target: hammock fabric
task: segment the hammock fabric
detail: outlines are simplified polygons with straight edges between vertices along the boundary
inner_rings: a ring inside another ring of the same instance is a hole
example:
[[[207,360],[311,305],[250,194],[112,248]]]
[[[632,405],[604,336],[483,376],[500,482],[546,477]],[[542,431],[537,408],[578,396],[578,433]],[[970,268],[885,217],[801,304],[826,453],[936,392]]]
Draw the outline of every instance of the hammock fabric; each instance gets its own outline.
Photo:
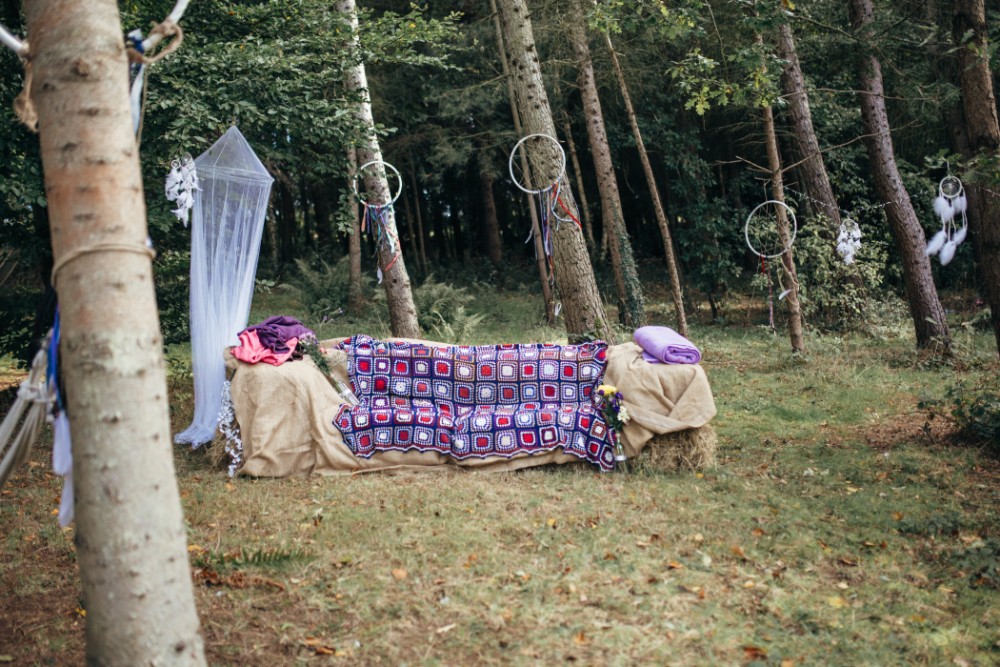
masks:
[[[593,400],[594,391],[603,374],[607,356],[607,343],[598,341],[577,345],[526,344],[485,346],[435,346],[403,342],[384,342],[359,334],[340,344],[347,351],[349,376],[360,406],[342,406],[334,421],[354,455],[366,458],[379,451],[433,451],[459,459],[495,457],[505,458],[551,452],[557,449],[609,471],[614,466],[614,431],[610,429]]]

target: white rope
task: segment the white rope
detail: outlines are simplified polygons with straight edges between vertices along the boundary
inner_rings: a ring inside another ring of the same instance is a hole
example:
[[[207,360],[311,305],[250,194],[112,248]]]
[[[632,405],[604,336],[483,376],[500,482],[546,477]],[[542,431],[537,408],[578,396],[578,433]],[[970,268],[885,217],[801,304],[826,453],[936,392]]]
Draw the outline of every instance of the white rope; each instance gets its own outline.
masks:
[[[32,446],[38,439],[52,400],[52,395],[47,386],[46,376],[47,364],[47,344],[44,344],[34,358],[29,376],[22,382],[18,391],[17,398],[0,426],[0,453],[4,453],[0,461],[0,487],[2,487],[13,471],[25,461]]]
[[[180,20],[188,5],[191,0],[178,0],[175,6],[164,22],[176,23]],[[154,48],[165,38],[165,34],[154,30],[142,43],[142,52],[147,53]]]
[[[7,29],[4,25],[0,24],[0,42],[5,46],[11,50],[18,56],[22,58],[27,56],[28,48],[26,44]]]

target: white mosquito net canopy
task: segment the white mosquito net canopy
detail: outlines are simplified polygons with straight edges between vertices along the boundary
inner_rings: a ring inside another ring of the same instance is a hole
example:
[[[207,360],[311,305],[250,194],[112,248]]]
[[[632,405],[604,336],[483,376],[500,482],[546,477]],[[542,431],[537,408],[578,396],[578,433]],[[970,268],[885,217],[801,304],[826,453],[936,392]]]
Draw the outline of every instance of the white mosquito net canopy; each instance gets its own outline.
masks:
[[[224,347],[238,344],[237,334],[247,325],[264,222],[273,179],[238,129],[234,125],[204,153],[195,160],[200,189],[194,195],[190,284],[190,325],[195,407],[193,420],[189,427],[175,436],[175,442],[197,445],[213,440],[216,432],[225,378]]]

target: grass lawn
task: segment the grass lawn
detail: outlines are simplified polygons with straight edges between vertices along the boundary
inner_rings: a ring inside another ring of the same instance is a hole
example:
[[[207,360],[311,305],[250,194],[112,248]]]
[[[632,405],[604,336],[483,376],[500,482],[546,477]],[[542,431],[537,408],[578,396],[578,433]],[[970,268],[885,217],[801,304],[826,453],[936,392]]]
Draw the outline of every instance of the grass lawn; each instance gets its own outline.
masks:
[[[957,355],[946,364],[920,358],[904,323],[875,337],[809,335],[806,359],[792,358],[786,338],[760,327],[758,313],[727,326],[694,323],[690,337],[701,346],[718,407],[719,465],[706,471],[662,472],[638,463],[630,473],[600,474],[582,464],[490,476],[466,473],[344,478],[230,479],[201,452],[178,447],[175,459],[189,533],[192,570],[209,662],[214,665],[525,665],[567,663],[594,665],[992,665],[1000,662],[1000,464],[979,451],[950,443],[948,424],[917,409],[921,398],[941,398],[949,386],[999,374],[992,337],[955,326]],[[61,485],[49,468],[50,447],[43,443],[0,496],[0,661],[23,665],[83,664],[84,618],[71,530],[59,530],[54,517]],[[482,291],[469,309],[488,315],[471,342],[558,340],[565,333],[542,325],[533,295]],[[180,348],[171,354],[173,427],[184,428],[190,415],[190,389]],[[360,332],[385,335],[387,317],[339,320],[316,326],[321,337]],[[306,316],[286,295],[272,293],[257,299],[251,321],[279,312]],[[654,323],[670,324],[665,293],[649,299]]]

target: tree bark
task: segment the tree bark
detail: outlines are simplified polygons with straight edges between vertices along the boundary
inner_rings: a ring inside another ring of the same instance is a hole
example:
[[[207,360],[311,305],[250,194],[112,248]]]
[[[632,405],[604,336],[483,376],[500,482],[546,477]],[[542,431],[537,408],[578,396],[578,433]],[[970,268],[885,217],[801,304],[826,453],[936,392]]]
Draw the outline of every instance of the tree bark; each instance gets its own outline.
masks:
[[[390,243],[379,244],[378,255],[383,274],[382,283],[386,294],[392,334],[397,337],[419,338],[420,332],[410,282],[398,236],[393,209],[389,206],[385,218],[387,233],[395,239],[395,249],[390,249]],[[382,155],[375,130],[364,63],[359,60],[360,44],[358,37],[358,23],[355,0],[338,0],[335,7],[349,22],[351,31],[352,57],[355,61],[347,76],[347,90],[362,96],[362,100],[357,109],[358,118],[368,132],[368,139],[357,148],[357,160],[360,166],[370,162],[383,163]],[[380,169],[373,169],[374,175],[365,178],[366,190],[376,203],[387,203],[391,201],[392,195],[385,172]]]
[[[533,196],[527,196],[536,264],[538,269],[545,311],[546,321],[549,326],[556,326],[555,302],[552,292],[552,287],[542,241],[538,213]],[[500,61],[504,77],[507,81],[509,102],[515,131],[519,138],[524,136],[520,113],[518,106],[514,80],[511,74],[500,17],[495,0],[490,0]],[[530,180],[530,167],[523,151],[519,157],[522,173]]]
[[[418,261],[421,271],[425,277],[429,272],[428,259],[426,251],[426,237],[423,222],[421,200],[419,185],[416,175],[416,166],[412,154],[409,155],[411,185],[413,192],[413,204],[419,242],[419,257]]]
[[[825,215],[832,222],[832,230],[837,230],[842,223],[839,206],[833,192],[812,120],[808,95],[791,27],[783,23],[779,28],[779,55],[786,62],[781,79],[782,87],[795,142],[802,160],[798,167],[803,179],[805,189],[812,198],[820,202],[823,209],[815,212]],[[835,239],[836,233],[827,228],[825,235]]]
[[[989,48],[984,0],[956,0],[952,33],[958,49],[963,107],[970,157],[984,160],[997,159],[1000,148],[1000,125],[988,56]],[[978,182],[965,183],[969,204],[969,231],[976,249],[984,295],[989,303],[996,342],[1000,353],[1000,194],[996,193],[997,186],[990,188]],[[968,33],[969,41],[963,41]]]
[[[582,233],[575,224],[561,224],[553,233],[555,282],[560,295],[569,339],[573,342],[595,335],[613,342],[615,337],[604,310]],[[541,73],[530,17],[525,0],[499,0],[497,4],[517,105],[527,134],[544,134],[553,138],[557,136]],[[559,157],[555,150],[533,150],[528,153],[533,174],[557,173]],[[578,217],[577,206],[566,188],[564,202],[574,216]]]
[[[111,0],[80,3],[61,0],[28,0],[25,4],[34,80],[33,99],[39,118],[39,135],[48,202],[62,324],[61,363],[73,443],[76,519],[75,542],[86,608],[86,663],[96,665],[205,665],[186,547],[186,534],[174,471],[163,348],[154,292],[139,157],[129,109],[127,65],[117,4]]]
[[[493,190],[494,177],[489,165],[486,148],[481,146],[479,150],[479,155],[477,160],[480,189],[483,212],[483,229],[487,254],[492,264],[498,269],[502,267],[503,259],[499,220]]]
[[[581,219],[588,248],[592,253],[596,253],[597,249],[593,232],[593,224],[585,191],[581,167],[572,133],[572,128],[568,114],[563,115],[563,125],[564,137],[566,141],[577,187],[577,195]]]
[[[620,321],[624,326],[634,329],[645,325],[644,299],[641,284],[638,278],[632,246],[626,229],[620,196],[597,87],[585,24],[585,14],[579,0],[574,0],[570,10],[569,31],[578,69],[577,81],[582,98],[591,153],[594,161],[602,209],[602,219],[611,233],[610,254],[618,299]]]
[[[648,155],[638,123],[637,117],[625,79],[624,74],[609,34],[605,34],[606,43],[623,99],[626,111],[650,193],[655,214],[663,242],[669,282],[677,320],[678,330],[684,336],[688,335],[687,323],[681,282],[678,269],[678,265],[667,217]]]
[[[782,265],[790,283],[785,299],[788,307],[788,325],[791,347],[794,353],[804,353],[803,323],[799,298],[799,286],[791,241],[790,225],[785,208],[781,206],[776,206],[779,236],[783,247],[789,248],[781,256]],[[772,108],[766,105],[763,110],[765,129],[765,139],[772,184],[772,199],[784,203],[785,199],[780,155],[779,153]]]
[[[360,213],[358,200],[353,196],[349,196],[349,204],[351,221],[351,230],[349,238],[349,275],[347,311],[353,315],[359,315],[364,311],[365,301],[362,280],[361,241],[361,234],[359,218]],[[350,176],[347,186],[349,192],[353,192],[353,184],[358,165],[356,148],[350,147],[348,151],[348,157]]]
[[[889,203],[885,210],[900,253],[910,312],[914,323],[918,348],[928,348],[937,345],[943,352],[950,348],[950,336],[942,307],[933,282],[929,259],[925,253],[925,236],[897,169],[884,98],[884,88],[880,62],[870,52],[863,52],[858,60],[862,117],[866,135],[865,142],[871,163],[877,191],[882,200]],[[874,19],[872,0],[850,0],[851,24],[864,40],[872,41],[871,26]]]

